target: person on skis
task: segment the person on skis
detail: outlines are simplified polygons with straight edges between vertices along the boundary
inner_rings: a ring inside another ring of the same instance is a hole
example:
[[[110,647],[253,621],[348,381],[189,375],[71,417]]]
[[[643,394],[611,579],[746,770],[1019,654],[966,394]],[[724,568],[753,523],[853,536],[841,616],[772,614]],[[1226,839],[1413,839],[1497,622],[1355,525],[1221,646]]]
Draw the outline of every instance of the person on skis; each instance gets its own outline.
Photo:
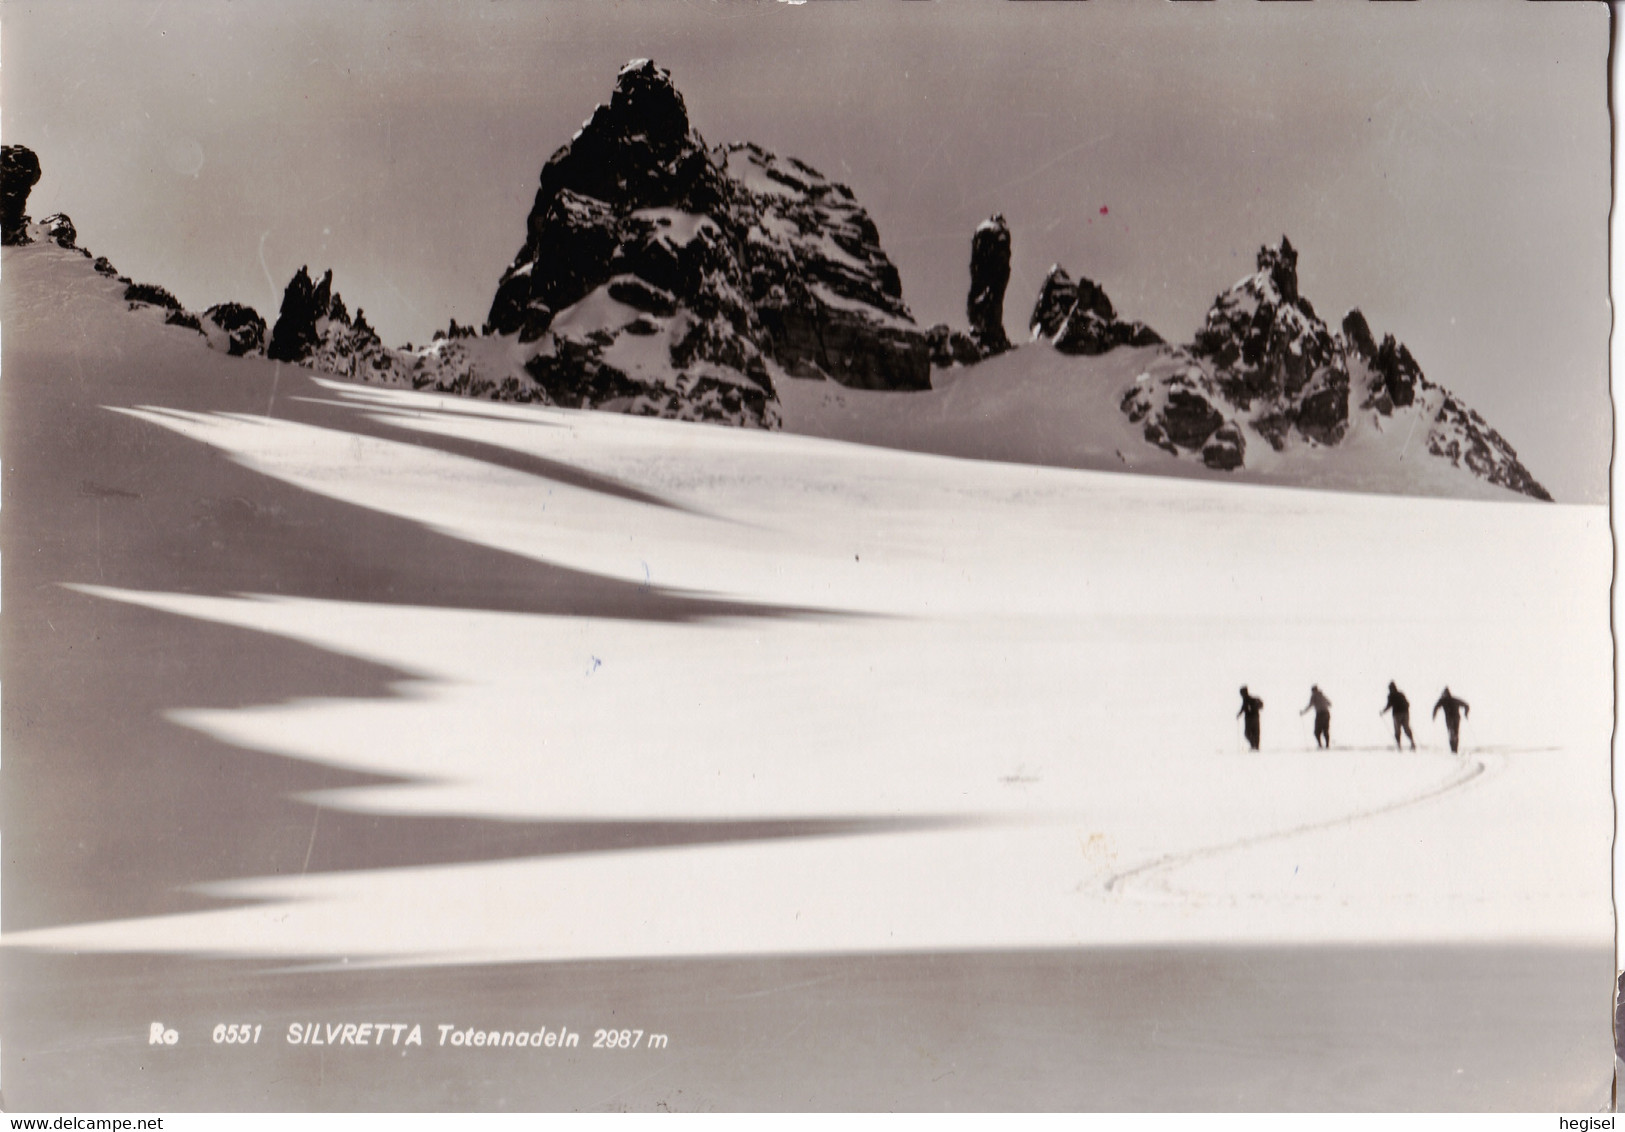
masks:
[[[1401,733],[1410,740],[1412,751],[1416,748],[1409,721],[1409,702],[1403,693],[1398,690],[1396,684],[1391,681],[1388,686],[1388,698],[1384,707],[1378,715],[1391,712],[1397,750],[1404,750],[1401,741]]]
[[[1264,705],[1262,700],[1250,694],[1247,687],[1243,685],[1240,689],[1241,701],[1241,709],[1237,712],[1238,717],[1244,717],[1243,727],[1245,736],[1252,750],[1259,750],[1261,732],[1260,723],[1260,715]]]
[[[1449,737],[1451,753],[1457,753],[1459,745],[1459,731],[1461,718],[1470,714],[1470,709],[1467,702],[1453,696],[1447,685],[1433,708],[1432,717],[1436,719],[1440,710],[1444,710]]]
[[[1308,705],[1300,712],[1300,716],[1314,710],[1314,737],[1318,748],[1329,748],[1330,744],[1329,732],[1331,703],[1317,685],[1312,686]]]

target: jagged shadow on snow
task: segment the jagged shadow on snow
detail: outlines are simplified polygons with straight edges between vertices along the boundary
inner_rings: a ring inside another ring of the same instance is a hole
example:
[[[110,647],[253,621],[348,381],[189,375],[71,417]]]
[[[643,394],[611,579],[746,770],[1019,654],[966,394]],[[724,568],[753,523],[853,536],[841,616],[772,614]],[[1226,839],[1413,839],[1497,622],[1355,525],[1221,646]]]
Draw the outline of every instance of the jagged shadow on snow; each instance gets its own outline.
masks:
[[[8,626],[3,819],[8,836],[3,901],[6,932],[60,924],[197,910],[229,903],[187,890],[190,886],[242,877],[476,862],[529,856],[938,829],[975,820],[952,815],[675,821],[517,820],[446,816],[396,816],[335,810],[298,799],[310,793],[411,781],[405,778],[351,771],[226,743],[164,718],[175,707],[224,709],[318,697],[389,697],[416,674],[272,635],[47,586],[25,601],[26,630]],[[72,644],[87,639],[98,646],[86,654]]]
[[[385,815],[322,810],[319,829],[312,840],[308,872],[324,872],[474,862],[516,858],[749,842],[933,831],[971,826],[985,820],[972,815],[845,816],[684,820],[544,820]]]
[[[302,398],[312,409],[302,416],[305,422],[383,440],[414,445],[473,460],[561,484],[698,517],[715,517],[611,477],[560,461],[470,438],[456,437],[418,430],[394,420],[390,416],[408,417],[414,414],[393,410],[379,411],[380,407],[339,401]]]
[[[166,721],[165,713],[182,707],[231,708],[308,697],[384,697],[414,674],[264,634],[157,612],[76,592],[66,584],[205,594],[259,593],[336,600],[677,623],[716,617],[822,616],[812,611],[695,596],[564,568],[454,538],[411,521],[329,498],[252,471],[218,450],[106,407],[157,404],[183,411],[305,417],[310,409],[289,399],[315,390],[307,373],[241,362],[224,378],[133,349],[26,350],[8,336],[0,398],[0,443],[7,456],[0,535],[4,551],[4,757],[0,823],[7,833],[3,899],[5,930],[180,910],[204,903],[181,888],[205,881],[329,868],[438,863],[597,847],[845,832],[851,826],[809,824],[644,828],[346,816],[292,800],[291,795],[387,781],[224,744]]]
[[[104,408],[151,404],[265,416],[269,396],[259,381],[210,382],[205,396],[158,372],[139,382],[111,380],[75,391],[49,359],[23,356],[6,360],[28,397],[4,397],[6,447],[22,480],[8,484],[4,522],[6,532],[51,532],[44,559],[34,552],[26,573],[48,583],[76,582],[132,589],[209,594],[260,593],[323,599],[669,622],[721,617],[826,616],[822,611],[686,593],[563,567],[452,537],[413,521],[320,495],[244,467],[215,449]],[[526,463],[526,456],[474,442],[422,435],[285,395],[275,400],[270,416],[437,447],[491,462]],[[629,498],[635,490],[571,469],[580,486]],[[284,369],[280,384],[310,387],[308,374]],[[540,460],[520,470],[560,479],[550,461]]]

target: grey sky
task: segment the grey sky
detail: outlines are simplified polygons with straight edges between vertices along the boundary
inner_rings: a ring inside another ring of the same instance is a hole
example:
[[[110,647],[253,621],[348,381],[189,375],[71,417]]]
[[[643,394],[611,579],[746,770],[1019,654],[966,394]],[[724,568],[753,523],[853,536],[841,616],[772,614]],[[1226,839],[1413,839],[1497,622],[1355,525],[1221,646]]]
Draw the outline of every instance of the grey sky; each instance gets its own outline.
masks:
[[[1422,3],[1093,0],[1088,4],[902,3],[803,4],[667,3],[7,3],[0,7],[0,132],[38,151],[44,171],[29,211],[70,213],[84,243],[136,278],[168,285],[191,308],[235,298],[274,318],[282,287],[300,263],[333,268],[337,287],[393,343],[423,340],[449,319],[482,323],[498,277],[519,246],[540,166],[609,92],[621,63],[645,55],[670,69],[707,141],[754,140],[850,184],[875,219],[917,319],[963,324],[970,231],[994,210],[1010,219],[1015,257],[1005,321],[1019,338],[1043,273],[1052,261],[1102,282],[1124,316],[1146,320],[1172,341],[1189,341],[1214,295],[1251,269],[1255,247],[1287,233],[1300,250],[1301,288],[1331,324],[1358,304],[1376,330],[1404,339],[1428,374],[1477,406],[1560,499],[1604,499],[1610,427],[1607,387],[1607,9],[1598,4]]]

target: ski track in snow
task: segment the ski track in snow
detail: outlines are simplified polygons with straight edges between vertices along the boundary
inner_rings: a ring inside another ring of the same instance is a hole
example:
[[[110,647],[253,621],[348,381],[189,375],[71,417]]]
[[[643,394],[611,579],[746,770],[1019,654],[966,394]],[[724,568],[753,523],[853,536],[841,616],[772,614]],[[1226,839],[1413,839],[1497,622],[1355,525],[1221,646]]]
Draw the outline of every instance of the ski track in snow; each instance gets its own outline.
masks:
[[[1322,831],[1345,827],[1386,814],[1411,808],[1462,789],[1488,772],[1488,762],[1479,758],[1470,766],[1460,768],[1442,784],[1411,796],[1389,803],[1360,810],[1340,817],[1297,825],[1293,827],[1182,852],[1167,854],[1111,875],[1104,884],[1105,891],[1121,895],[1127,892],[1131,882],[1145,880],[1160,874],[1164,875],[1190,863]]]

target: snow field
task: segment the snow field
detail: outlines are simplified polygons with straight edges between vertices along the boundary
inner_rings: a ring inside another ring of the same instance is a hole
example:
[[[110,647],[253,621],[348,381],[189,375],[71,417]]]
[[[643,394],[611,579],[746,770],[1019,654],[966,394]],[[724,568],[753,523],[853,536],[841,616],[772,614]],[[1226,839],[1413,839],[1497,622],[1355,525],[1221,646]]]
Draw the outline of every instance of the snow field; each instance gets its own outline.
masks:
[[[956,460],[793,436],[467,401],[324,382],[325,396],[375,420],[557,461],[667,501],[662,506],[415,445],[287,421],[146,407],[132,415],[217,448],[265,475],[491,547],[649,586],[792,608],[793,615],[679,623],[83,588],[104,598],[286,636],[418,674],[394,699],[309,701],[173,714],[175,721],[245,747],[413,779],[312,797],[317,805],[388,813],[667,820],[913,816],[944,819],[935,829],[225,882],[211,892],[278,903],[26,933],[14,944],[434,961],[1157,942],[1485,939],[1606,940],[1609,936],[1609,533],[1604,509],[1334,494]],[[1389,678],[1408,692],[1421,753],[1395,754],[1381,704]],[[1445,682],[1474,705],[1459,759],[1427,712]],[[1263,752],[1240,750],[1236,688],[1243,682],[1266,700]],[[1313,681],[1332,698],[1334,751],[1315,752],[1303,708]]]

